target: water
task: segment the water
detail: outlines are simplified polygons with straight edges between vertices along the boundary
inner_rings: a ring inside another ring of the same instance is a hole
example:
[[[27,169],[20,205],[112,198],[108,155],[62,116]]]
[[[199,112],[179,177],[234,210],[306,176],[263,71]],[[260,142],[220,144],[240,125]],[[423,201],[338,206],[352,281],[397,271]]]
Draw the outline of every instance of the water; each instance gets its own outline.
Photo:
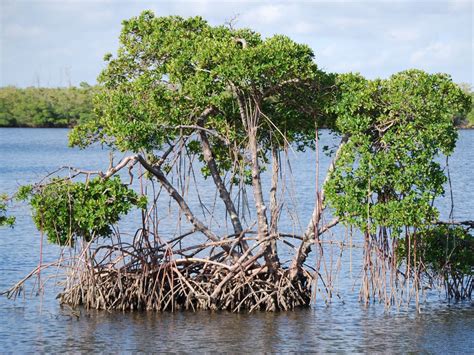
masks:
[[[60,288],[48,288],[42,296],[31,295],[28,288],[26,297],[12,301],[0,296],[0,352],[86,352],[95,351],[114,352],[118,351],[175,352],[264,352],[303,351],[322,352],[389,352],[466,353],[474,349],[474,307],[470,302],[450,304],[433,292],[423,305],[421,314],[405,308],[388,312],[381,306],[373,305],[367,308],[357,303],[357,289],[352,291],[353,282],[346,278],[341,278],[338,286],[342,301],[336,298],[328,308],[321,300],[312,308],[291,312],[239,314],[224,312],[187,312],[167,313],[145,312],[102,312],[81,310],[79,319],[67,307],[61,308],[55,298]],[[107,169],[109,153],[98,148],[84,151],[67,148],[67,129],[0,129],[0,191],[13,192],[19,185],[36,181],[48,172],[62,165],[70,165],[92,169]],[[25,275],[38,264],[39,257],[38,248],[40,239],[29,217],[29,210],[18,205],[14,210],[18,224],[13,230],[0,228],[0,290],[6,289]],[[450,159],[450,166],[455,204],[454,213],[457,219],[474,219],[474,131],[461,131],[457,149]],[[309,152],[292,157],[292,170],[297,172],[295,207],[301,214],[303,223],[311,214],[314,192],[314,158]],[[46,245],[43,260],[52,260],[57,256],[58,247]],[[437,202],[444,218],[448,216],[450,208],[449,197]],[[325,131],[321,138],[322,144],[331,144],[337,141]],[[287,228],[297,229],[295,221],[286,221]],[[328,166],[329,159],[323,156],[322,171]]]

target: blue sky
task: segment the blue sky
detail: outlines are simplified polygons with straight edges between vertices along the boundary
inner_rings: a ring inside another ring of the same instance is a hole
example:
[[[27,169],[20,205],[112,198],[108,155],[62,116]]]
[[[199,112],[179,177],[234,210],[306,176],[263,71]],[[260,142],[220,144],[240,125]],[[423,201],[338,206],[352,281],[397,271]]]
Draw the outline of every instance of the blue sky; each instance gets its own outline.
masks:
[[[417,68],[432,72],[445,72],[451,74],[455,82],[473,83],[473,0],[437,0],[427,1],[377,0],[290,1],[208,1],[204,0],[188,1],[93,0],[0,0],[0,40],[0,86],[10,85],[25,86],[55,86],[78,85],[82,80],[93,84],[103,65],[103,55],[107,52],[115,52],[118,46],[118,38],[122,20],[139,14],[142,10],[151,9],[158,15],[202,16],[212,24],[222,24],[237,16],[236,27],[249,27],[267,36],[278,33],[287,35],[296,41],[308,44],[314,49],[317,65],[330,72],[360,72],[369,78],[387,77],[396,72],[410,68]]]

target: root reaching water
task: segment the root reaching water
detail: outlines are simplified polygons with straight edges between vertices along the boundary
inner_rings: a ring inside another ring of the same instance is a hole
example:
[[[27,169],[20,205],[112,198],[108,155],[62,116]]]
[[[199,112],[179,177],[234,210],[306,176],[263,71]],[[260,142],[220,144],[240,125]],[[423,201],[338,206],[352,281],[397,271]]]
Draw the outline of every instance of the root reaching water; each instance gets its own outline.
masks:
[[[310,305],[310,293],[308,277],[301,277],[292,281],[285,270],[276,270],[270,273],[253,268],[248,268],[234,272],[228,267],[202,260],[197,261],[185,261],[180,265],[173,261],[160,263],[150,270],[121,268],[86,267],[77,274],[74,283],[59,295],[60,302],[74,306],[83,305],[88,308],[111,310],[151,310],[162,311],[210,309],[237,311],[250,310],[264,310],[268,311],[289,310]]]
[[[86,258],[81,262],[78,258],[70,270],[64,291],[58,296],[60,302],[74,306],[83,305],[88,308],[111,310],[155,310],[159,311],[184,309],[188,310],[209,309],[240,311],[267,310],[265,311],[288,310],[309,305],[311,292],[310,287],[312,276],[307,272],[292,278],[288,270],[283,268],[273,269],[260,265],[259,259],[264,257],[261,252],[250,257],[250,250],[241,256],[241,262],[235,264],[229,254],[220,253],[212,256],[213,243],[185,248],[188,253],[198,250],[202,252],[208,249],[210,257],[204,258],[184,256],[184,251],[161,248],[154,250],[138,249],[130,245],[119,245],[98,248],[92,256]]]

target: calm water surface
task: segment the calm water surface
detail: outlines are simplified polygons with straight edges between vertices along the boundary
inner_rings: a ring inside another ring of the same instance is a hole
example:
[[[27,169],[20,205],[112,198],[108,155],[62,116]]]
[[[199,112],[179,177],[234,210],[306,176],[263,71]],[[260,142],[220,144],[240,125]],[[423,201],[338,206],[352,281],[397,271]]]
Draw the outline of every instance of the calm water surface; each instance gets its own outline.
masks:
[[[341,300],[337,299],[329,307],[320,301],[312,308],[293,312],[236,314],[225,312],[187,312],[167,313],[145,312],[99,312],[81,310],[80,318],[74,317],[69,309],[60,307],[55,296],[61,289],[49,287],[41,297],[27,292],[26,298],[12,301],[0,296],[0,352],[31,352],[142,351],[201,352],[205,351],[234,352],[328,351],[359,352],[373,351],[382,352],[471,353],[474,348],[474,308],[472,303],[450,304],[434,293],[427,297],[420,314],[408,309],[385,311],[382,306],[374,305],[366,308],[357,303],[357,289],[353,292],[353,280],[342,278],[338,284]],[[0,191],[13,192],[19,185],[35,181],[60,165],[71,165],[91,169],[107,169],[108,152],[97,149],[82,151],[67,148],[67,129],[0,129]],[[6,289],[37,265],[39,258],[38,248],[40,239],[29,217],[29,212],[25,207],[16,206],[17,225],[13,230],[2,228],[0,232],[0,290]],[[450,165],[455,203],[454,214],[457,219],[474,219],[474,131],[461,131],[457,149],[450,159]],[[309,152],[292,157],[292,167],[298,177],[296,182],[298,206],[303,222],[310,216],[314,193],[314,158]],[[59,250],[55,246],[47,245],[44,260],[54,260]],[[437,201],[442,215],[447,217],[450,207],[449,198]],[[336,141],[327,133],[322,133],[322,144],[331,144]],[[322,170],[328,165],[329,159],[323,156]]]

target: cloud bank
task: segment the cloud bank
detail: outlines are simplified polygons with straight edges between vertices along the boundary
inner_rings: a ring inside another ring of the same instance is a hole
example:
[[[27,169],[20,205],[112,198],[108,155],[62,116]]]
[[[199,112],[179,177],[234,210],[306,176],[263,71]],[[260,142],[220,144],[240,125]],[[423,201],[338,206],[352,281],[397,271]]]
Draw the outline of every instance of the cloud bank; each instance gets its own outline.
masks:
[[[93,84],[103,65],[103,54],[117,50],[121,20],[137,15],[145,9],[151,9],[158,15],[202,16],[216,26],[237,17],[236,27],[249,27],[267,36],[280,33],[311,46],[315,52],[317,64],[327,71],[336,72],[357,71],[370,78],[387,77],[392,73],[410,68],[417,68],[432,72],[445,72],[451,74],[456,82],[465,82],[473,84],[472,54],[473,32],[473,2],[469,0],[409,1],[398,0],[382,1],[258,1],[166,1],[98,0],[94,1],[58,0],[2,0],[0,12],[0,85],[27,86],[31,85],[54,86],[76,85],[83,80]]]

